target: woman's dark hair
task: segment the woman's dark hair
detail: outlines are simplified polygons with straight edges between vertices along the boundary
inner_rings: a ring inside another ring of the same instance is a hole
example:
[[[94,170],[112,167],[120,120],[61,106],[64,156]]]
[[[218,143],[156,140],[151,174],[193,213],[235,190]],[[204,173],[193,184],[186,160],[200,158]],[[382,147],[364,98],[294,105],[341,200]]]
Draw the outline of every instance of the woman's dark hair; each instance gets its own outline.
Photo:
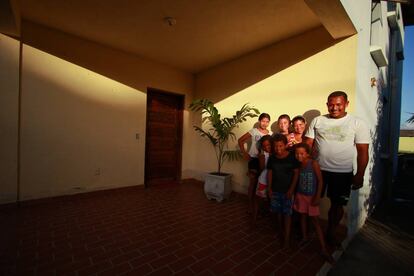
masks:
[[[299,115],[297,116],[295,116],[292,120],[292,124],[294,124],[294,122],[299,120],[304,122],[305,124],[306,122],[306,120],[303,116]]]
[[[293,146],[296,148],[294,149],[301,148],[305,149],[305,150],[310,156],[311,152],[311,147],[306,143],[299,143]]]
[[[257,143],[257,147],[259,151],[260,150],[262,149],[262,145],[264,141],[269,141],[270,144],[272,144],[273,138],[269,135],[264,135],[264,137],[263,135]]]
[[[290,117],[290,116],[286,114],[283,114],[278,117],[278,121],[282,119],[286,119],[290,122],[289,123],[291,122]]]
[[[271,119],[269,114],[265,113],[261,113],[258,119],[258,121],[260,121],[265,118],[267,118],[270,122]]]
[[[285,135],[281,134],[277,133],[279,134],[275,134],[273,137],[273,143],[280,141],[284,143],[286,146],[288,143],[288,141]]]

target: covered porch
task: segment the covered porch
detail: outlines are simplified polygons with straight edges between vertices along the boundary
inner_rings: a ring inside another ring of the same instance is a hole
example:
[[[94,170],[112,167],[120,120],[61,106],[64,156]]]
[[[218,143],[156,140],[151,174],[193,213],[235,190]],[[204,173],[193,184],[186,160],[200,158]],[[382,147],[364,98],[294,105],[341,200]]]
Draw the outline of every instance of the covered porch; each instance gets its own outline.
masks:
[[[298,247],[299,235],[292,235],[292,248],[288,251],[282,250],[275,228],[268,216],[262,216],[254,227],[246,211],[247,197],[236,193],[227,201],[223,203],[208,201],[203,193],[201,181],[189,180],[179,184],[166,184],[144,189],[140,187],[133,187],[31,201],[15,205],[3,205],[0,210],[1,227],[0,275],[213,275],[278,275],[315,275],[321,269],[325,262],[319,254],[319,243],[314,237],[311,242]],[[294,233],[300,230],[296,227]]]

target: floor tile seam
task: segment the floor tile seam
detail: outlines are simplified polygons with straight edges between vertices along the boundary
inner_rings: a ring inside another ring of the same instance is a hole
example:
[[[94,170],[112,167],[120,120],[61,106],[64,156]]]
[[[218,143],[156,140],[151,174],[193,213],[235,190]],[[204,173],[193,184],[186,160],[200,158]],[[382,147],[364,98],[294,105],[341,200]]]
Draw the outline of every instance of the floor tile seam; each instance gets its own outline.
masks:
[[[98,262],[94,262],[93,259],[93,257],[97,257],[95,256],[99,255],[99,253],[91,256],[90,254],[88,257],[89,261],[91,265],[96,265],[100,263],[100,262],[107,261],[111,263],[112,263],[110,259],[99,260]]]
[[[128,256],[134,253],[138,253],[140,255],[135,258],[138,258],[143,256],[143,254],[138,250],[140,249],[135,249],[137,250],[133,250],[126,253],[120,254],[119,254],[115,256],[110,257],[111,262],[113,262],[114,259],[118,257],[124,256]],[[108,252],[112,252],[110,251],[105,251]],[[122,252],[121,250],[120,252]]]
[[[102,271],[100,272],[104,272],[112,269],[116,267],[122,266],[123,265],[128,264],[129,268],[129,270],[125,272],[121,273],[122,274],[130,272],[133,268],[133,266],[128,262],[130,261],[125,261],[127,262],[123,262],[118,264],[114,264],[111,262],[112,263],[112,267]]]
[[[111,269],[115,266],[108,260],[104,260],[99,263],[90,265],[81,269],[76,270],[76,272],[79,276],[80,272],[81,271],[89,268],[96,267],[102,267],[98,265],[101,265],[106,262],[110,264],[110,267],[106,269],[107,270]],[[94,275],[98,274],[99,273],[104,271],[105,269],[104,269],[99,270],[98,268],[98,272],[95,272]]]
[[[282,267],[289,262],[287,261],[289,260],[285,260],[285,261],[279,264],[275,267],[275,271]],[[267,258],[269,259],[272,257]],[[273,264],[274,263],[270,262],[271,263]]]
[[[311,262],[312,258],[307,258],[307,261],[299,267],[298,268],[298,272],[302,270],[304,268]],[[293,255],[288,261],[288,265],[289,264],[293,266],[296,266],[297,264],[289,261],[293,259]]]
[[[144,265],[148,265],[150,268],[152,273],[153,270],[151,265],[147,262],[142,263],[141,265],[136,267],[137,266],[134,266],[131,262],[134,260],[129,260],[128,262],[131,267],[131,271],[132,270],[136,269]],[[147,274],[149,274],[148,272]]]
[[[237,262],[230,259],[228,255],[227,257],[222,260],[216,264],[218,264],[224,262],[226,260],[227,260],[233,263],[234,264],[231,268],[226,271],[227,272],[231,271],[232,270],[237,266],[241,264],[241,261],[240,263]],[[243,260],[242,262],[245,261],[247,260]]]
[[[194,262],[189,265],[188,265],[185,267],[184,267],[177,271],[173,271],[175,270],[170,266],[171,264],[171,263],[167,265],[170,269],[170,270],[174,272],[174,274],[177,274],[181,272],[186,269],[189,269],[190,266],[197,262],[197,260],[194,261]]]

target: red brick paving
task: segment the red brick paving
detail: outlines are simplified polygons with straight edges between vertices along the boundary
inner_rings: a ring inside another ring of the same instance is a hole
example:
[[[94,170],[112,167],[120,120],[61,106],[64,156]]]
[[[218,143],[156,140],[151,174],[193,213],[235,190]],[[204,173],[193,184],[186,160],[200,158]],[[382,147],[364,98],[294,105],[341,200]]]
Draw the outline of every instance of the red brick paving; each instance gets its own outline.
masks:
[[[296,247],[297,241],[293,240],[293,248],[290,252],[282,251],[273,226],[268,217],[259,218],[255,227],[251,226],[249,217],[246,213],[246,198],[240,195],[235,195],[226,202],[220,203],[209,201],[205,198],[201,184],[195,181],[185,181],[181,184],[158,186],[148,188],[134,187],[24,202],[17,206],[0,206],[0,236],[0,275],[198,275],[313,275],[317,273],[324,262],[318,253],[318,244],[316,240],[301,248]]]

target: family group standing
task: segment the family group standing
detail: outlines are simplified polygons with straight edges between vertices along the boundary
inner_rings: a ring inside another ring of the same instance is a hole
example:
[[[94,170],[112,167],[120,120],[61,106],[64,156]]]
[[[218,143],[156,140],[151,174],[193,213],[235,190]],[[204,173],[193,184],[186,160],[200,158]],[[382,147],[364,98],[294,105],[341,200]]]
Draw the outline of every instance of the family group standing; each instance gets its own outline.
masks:
[[[261,114],[257,126],[239,138],[239,146],[244,157],[248,162],[249,187],[248,192],[249,203],[248,210],[255,222],[259,205],[268,206],[272,214],[276,215],[284,247],[288,248],[290,243],[291,221],[293,210],[299,214],[301,224],[302,242],[306,242],[308,238],[307,223],[309,217],[314,227],[321,246],[321,253],[328,261],[332,261],[332,257],[328,253],[325,242],[332,246],[340,246],[337,237],[337,229],[344,214],[344,208],[347,204],[351,191],[363,187],[365,170],[368,163],[368,147],[370,139],[369,130],[362,120],[346,112],[349,103],[347,93],[340,91],[335,91],[328,96],[327,103],[328,114],[319,116],[312,120],[306,132],[306,119],[298,115],[291,120],[287,114],[280,115],[278,119],[279,132],[274,135],[268,128],[271,119],[269,114],[265,113]],[[330,207],[328,213],[328,225],[324,236],[319,221],[319,206],[321,197],[325,197],[325,192],[330,201]],[[246,151],[245,144],[251,140],[250,151]],[[353,163],[356,155],[356,169]]]

